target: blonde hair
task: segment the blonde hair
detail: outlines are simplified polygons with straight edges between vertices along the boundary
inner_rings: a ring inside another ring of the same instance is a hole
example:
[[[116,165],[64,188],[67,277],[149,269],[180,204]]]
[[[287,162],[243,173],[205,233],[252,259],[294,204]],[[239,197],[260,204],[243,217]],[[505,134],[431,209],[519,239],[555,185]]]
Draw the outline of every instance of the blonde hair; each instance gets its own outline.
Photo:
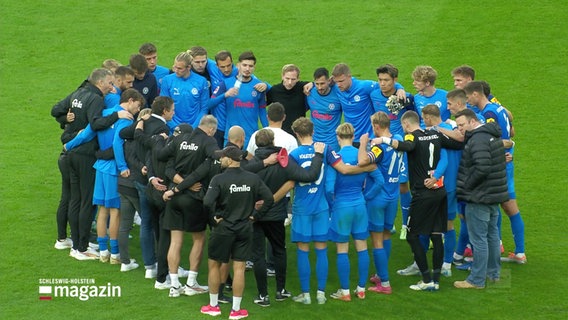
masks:
[[[189,66],[193,60],[193,58],[190,50],[188,50],[178,54],[175,58],[175,61],[183,62],[187,65],[185,66]]]
[[[143,116],[147,115],[151,115],[152,111],[153,110],[149,108],[145,108],[141,110],[138,115],[137,119],[138,121],[142,119]]]
[[[122,65],[118,60],[112,59],[105,59],[102,64],[102,68],[104,68],[110,70],[114,73],[118,67],[122,66]]]
[[[336,132],[337,136],[341,139],[353,139],[354,135],[354,129],[353,125],[347,122],[341,124],[337,127]]]

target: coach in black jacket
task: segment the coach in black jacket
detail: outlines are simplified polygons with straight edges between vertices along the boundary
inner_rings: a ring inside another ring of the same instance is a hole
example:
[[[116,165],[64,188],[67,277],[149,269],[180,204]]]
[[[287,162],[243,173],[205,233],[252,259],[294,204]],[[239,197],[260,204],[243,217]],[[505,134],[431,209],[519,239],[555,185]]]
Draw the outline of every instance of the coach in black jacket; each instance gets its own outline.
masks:
[[[480,289],[485,287],[486,277],[493,281],[498,281],[500,274],[500,248],[499,233],[497,225],[499,204],[508,200],[508,190],[507,185],[505,151],[501,137],[501,131],[499,125],[495,123],[481,124],[473,111],[466,109],[457,113],[455,117],[459,129],[465,136],[466,145],[463,152],[458,174],[457,195],[459,200],[466,202],[465,217],[467,221],[469,238],[475,251],[475,257],[472,267],[471,273],[466,280],[453,282],[456,288],[475,288]]]
[[[254,302],[262,306],[268,306],[270,302],[268,298],[265,244],[265,237],[270,243],[273,250],[276,279],[276,301],[282,301],[289,297],[290,293],[285,289],[287,260],[285,244],[285,232],[284,221],[287,216],[287,200],[282,200],[274,203],[265,215],[258,217],[254,224],[253,254],[254,270],[259,296],[255,298]],[[324,145],[318,143],[315,147],[316,153],[309,170],[302,168],[292,159],[288,158],[287,165],[284,161],[265,167],[257,173],[270,189],[272,193],[276,193],[288,180],[303,182],[313,182],[319,177],[322,165]],[[263,160],[275,152],[279,152],[282,148],[274,146],[274,134],[272,130],[262,129],[257,132],[255,140],[258,147],[255,153],[255,159]]]

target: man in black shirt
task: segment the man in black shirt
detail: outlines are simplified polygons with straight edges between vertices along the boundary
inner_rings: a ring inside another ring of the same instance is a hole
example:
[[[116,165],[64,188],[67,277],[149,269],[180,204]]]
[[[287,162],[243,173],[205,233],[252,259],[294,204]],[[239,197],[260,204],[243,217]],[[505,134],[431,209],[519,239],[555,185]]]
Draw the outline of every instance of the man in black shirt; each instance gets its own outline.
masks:
[[[434,176],[434,172],[442,156],[445,156],[445,151],[442,151],[442,145],[458,149],[462,146],[459,142],[452,143],[450,139],[435,131],[421,129],[418,114],[413,111],[408,111],[401,117],[401,123],[406,134],[403,142],[386,137],[374,139],[374,143],[385,143],[398,150],[407,152],[408,158],[410,186],[413,198],[410,204],[407,240],[414,254],[414,258],[422,276],[422,281],[410,286],[411,289],[416,290],[434,291],[439,289],[439,282],[443,260],[443,248],[442,235],[447,229],[447,196],[442,176]],[[433,269],[431,274],[429,269],[425,250],[420,241],[419,236],[429,236],[433,244]]]
[[[248,316],[248,312],[240,307],[244,289],[245,260],[250,256],[252,244],[253,221],[261,219],[274,202],[272,193],[258,175],[243,170],[240,166],[242,151],[232,145],[216,152],[216,157],[220,158],[222,167],[227,167],[225,171],[212,179],[203,202],[210,212],[215,214],[214,219],[217,225],[211,232],[208,246],[209,260],[208,264],[209,268],[208,283],[210,290],[210,304],[201,308],[201,313],[217,316],[221,314],[218,302],[218,291],[220,280],[220,265],[232,259],[234,276],[233,283],[233,307],[229,318],[239,319]],[[255,203],[262,200],[262,204],[258,211],[254,211]]]

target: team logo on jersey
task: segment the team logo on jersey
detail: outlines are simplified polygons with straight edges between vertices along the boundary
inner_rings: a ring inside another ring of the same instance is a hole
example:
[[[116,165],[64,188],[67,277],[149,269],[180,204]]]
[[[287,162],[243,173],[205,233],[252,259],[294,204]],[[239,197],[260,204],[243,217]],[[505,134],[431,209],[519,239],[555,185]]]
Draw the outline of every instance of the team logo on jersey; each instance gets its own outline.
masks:
[[[179,89],[177,88],[173,88],[173,95],[180,95]]]
[[[198,89],[196,88],[192,88],[191,92],[193,95],[197,95],[198,93]]]
[[[355,95],[354,97],[354,101],[356,102],[359,102],[361,99],[359,95]]]
[[[441,108],[442,106],[442,102],[441,101],[437,101],[436,100],[435,105],[439,107],[437,108]]]
[[[82,102],[80,100],[76,99],[75,98],[72,102],[72,108],[82,108]]]
[[[199,147],[200,146],[195,145],[194,143],[188,144],[187,141],[183,141],[180,145],[180,150],[186,150],[197,151]]]
[[[257,91],[253,90],[251,94],[253,96],[251,97],[256,97],[257,95]]]
[[[238,186],[234,184],[231,184],[229,189],[231,194],[235,192],[250,192],[251,190],[252,189],[248,186],[244,184],[242,186]]]
[[[412,141],[410,142],[414,141],[414,135],[410,134],[406,134],[404,140],[407,141]]]
[[[330,103],[328,106],[329,110],[334,110],[336,106],[334,105],[336,104]]]
[[[142,92],[144,95],[148,94],[149,90],[149,88],[148,87],[144,87],[142,91]]]

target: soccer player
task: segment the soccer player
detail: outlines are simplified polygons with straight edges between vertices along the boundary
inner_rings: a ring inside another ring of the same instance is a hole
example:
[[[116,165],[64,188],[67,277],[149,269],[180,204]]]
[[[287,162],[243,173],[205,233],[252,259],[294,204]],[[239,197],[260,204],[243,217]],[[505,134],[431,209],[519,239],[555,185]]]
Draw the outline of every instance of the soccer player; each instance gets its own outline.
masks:
[[[235,147],[231,146],[215,153],[220,160],[222,167],[227,168],[224,172],[214,177],[203,200],[210,212],[215,213],[213,218],[217,224],[210,234],[208,251],[209,255],[208,265],[209,267],[208,284],[211,289],[209,304],[201,308],[201,313],[216,316],[221,314],[218,302],[218,289],[220,281],[220,269],[221,263],[228,263],[232,258],[234,275],[233,286],[233,304],[229,319],[240,319],[248,316],[247,310],[240,308],[245,284],[245,260],[249,257],[252,247],[253,221],[262,217],[273,204],[273,196],[269,189],[257,175],[243,170],[240,166],[242,151]],[[254,211],[255,203],[260,200],[264,201],[258,211]]]
[[[107,129],[120,118],[134,119],[132,115],[125,110],[114,113],[106,117],[102,117],[102,111],[104,107],[104,96],[113,89],[112,85],[114,77],[110,70],[100,68],[93,71],[90,75],[87,82],[54,106],[51,111],[52,116],[56,118],[65,129],[62,135],[62,141],[67,142],[79,131],[84,129],[89,125],[94,131]],[[79,260],[91,260],[98,259],[98,252],[88,247],[91,224],[93,220],[93,192],[95,176],[95,171],[93,167],[95,160],[96,142],[91,140],[69,152],[70,174],[70,186],[69,221],[73,244],[69,255]],[[67,113],[74,113],[73,122],[67,122]]]
[[[265,243],[267,238],[272,248],[276,281],[275,301],[283,301],[292,295],[285,288],[286,281],[287,259],[285,243],[285,227],[284,222],[287,216],[288,199],[280,199],[275,202],[264,216],[254,222],[254,240],[253,257],[255,276],[259,295],[254,299],[254,303],[264,307],[270,305],[267,286],[267,267],[265,257]],[[324,144],[320,143],[315,145],[316,156],[312,160],[312,166],[308,169],[303,169],[291,158],[287,157],[288,164],[279,162],[265,167],[257,173],[274,194],[288,181],[311,182],[316,180],[320,175],[323,156]],[[274,131],[268,128],[263,128],[256,133],[256,143],[258,147],[255,152],[255,159],[263,161],[273,154],[281,151],[282,147],[275,145],[276,139]],[[269,115],[275,106],[280,107],[283,114],[283,106],[279,103],[273,103],[269,109]]]
[[[524,223],[518,207],[514,185],[514,164],[510,160],[507,164],[507,176],[509,195],[509,200],[501,204],[501,206],[509,218],[511,223],[511,227],[515,244],[515,248],[514,252],[509,253],[508,259],[523,265],[527,261],[525,253],[524,234]],[[490,102],[484,92],[484,84],[480,81],[472,81],[464,87],[467,97],[468,103],[477,107],[487,122],[497,122],[501,128],[502,136],[502,140],[510,140],[510,121],[507,113],[504,107],[498,105]],[[506,144],[505,152],[512,156],[514,145]]]
[[[434,175],[443,175],[445,188],[447,193],[447,230],[444,234],[444,260],[441,272],[443,276],[451,277],[451,267],[453,259],[453,255],[456,248],[456,232],[454,226],[454,221],[456,217],[458,204],[457,205],[456,189],[458,169],[461,157],[461,150],[446,149],[447,157],[447,166],[445,172],[439,172]],[[436,129],[439,127],[449,130],[453,129],[449,123],[442,122],[439,108],[435,105],[431,104],[424,107],[422,111],[423,120],[427,128],[432,128]]]
[[[149,71],[147,59],[141,54],[132,54],[129,59],[129,64],[130,68],[134,71],[135,77],[134,81],[132,86],[137,90],[145,97],[146,103],[145,108],[149,108],[153,103],[154,99],[158,96],[159,92],[159,88],[156,77],[153,73]]]
[[[364,173],[353,175],[337,174],[334,169],[329,168],[326,184],[326,192],[332,201],[330,227],[329,233],[331,241],[336,243],[337,251],[337,267],[340,283],[340,288],[329,296],[340,301],[351,301],[351,296],[349,288],[350,264],[348,253],[350,236],[353,236],[358,259],[358,282],[354,294],[360,299],[365,299],[365,284],[367,280],[370,260],[367,248],[367,239],[369,235],[368,227],[368,218],[363,191],[365,185],[365,189],[373,187],[374,191],[369,191],[369,198],[373,198],[378,195],[384,180],[382,174],[377,169],[372,172],[371,179],[375,181],[365,184],[368,174]],[[336,130],[338,142],[341,148],[339,153],[346,164],[356,166],[358,157],[358,149],[352,146],[353,141],[354,129],[352,125],[346,122],[340,125]]]
[[[378,79],[379,89],[375,90],[371,93],[371,99],[373,106],[375,112],[381,111],[386,113],[390,120],[390,133],[402,136],[404,135],[400,119],[405,112],[409,110],[415,110],[414,103],[414,98],[410,93],[406,93],[406,98],[402,101],[397,95],[398,69],[394,66],[390,64],[385,64],[376,69]],[[400,204],[402,215],[402,226],[400,232],[400,239],[405,241],[407,230],[406,225],[408,217],[408,213],[411,200],[411,196],[408,183],[408,163],[406,153],[403,153],[403,161],[401,164],[399,180],[400,188]]]
[[[314,126],[314,133],[313,140],[323,142],[334,151],[339,151],[339,147],[336,136],[335,130],[340,124],[342,116],[342,110],[340,101],[336,91],[332,91],[330,78],[328,69],[322,67],[315,70],[313,75],[314,81],[314,87],[310,89],[310,93],[306,98],[308,107],[310,111],[310,117]]]
[[[113,84],[114,88],[114,92],[111,92],[105,96],[105,108],[112,108],[119,104],[121,95],[123,91],[129,88],[133,87],[134,78],[135,74],[133,70],[128,67],[122,66],[116,68],[114,72],[115,80]]]
[[[375,170],[375,166],[360,168],[356,166],[348,166],[342,161],[340,156],[326,147],[324,154],[324,162],[321,175],[314,183],[298,183],[294,190],[295,197],[292,209],[293,215],[291,236],[293,242],[297,244],[297,266],[302,293],[292,299],[296,302],[307,304],[311,304],[310,289],[310,275],[309,248],[310,242],[314,242],[316,257],[316,274],[318,286],[317,295],[318,304],[324,304],[326,300],[325,293],[328,271],[327,244],[329,225],[329,206],[325,196],[325,187],[326,166],[330,165],[343,174],[349,173],[353,174]],[[305,168],[311,166],[311,159],[315,156],[313,142],[313,124],[308,118],[298,118],[291,126],[296,135],[300,144],[290,155],[298,164]]]
[[[389,279],[388,266],[392,245],[390,231],[393,227],[397,211],[397,204],[399,196],[399,180],[403,157],[403,153],[383,144],[373,147],[368,153],[366,149],[368,144],[368,135],[362,135],[359,150],[359,164],[376,163],[383,176],[382,190],[379,196],[373,197],[366,191],[365,194],[369,219],[369,229],[373,244],[373,256],[376,272],[370,279],[375,285],[368,290],[385,294],[391,294],[392,290]],[[386,137],[402,141],[402,136],[390,132],[391,125],[389,117],[386,112],[379,111],[371,116],[371,122],[375,136]],[[377,181],[367,181],[376,183]]]
[[[235,125],[240,125],[245,131],[245,145],[247,146],[251,135],[258,130],[258,122],[260,121],[263,127],[268,126],[266,110],[266,96],[264,92],[258,91],[254,86],[262,82],[253,75],[256,64],[256,57],[250,50],[242,53],[239,57],[238,67],[239,73],[237,77],[228,78],[225,82],[226,88],[230,88],[225,94],[226,112],[226,128]],[[228,140],[226,131],[225,136],[225,142]]]
[[[157,49],[155,45],[151,43],[143,43],[139,49],[139,53],[144,56],[144,57],[147,62],[149,72],[153,74],[157,82],[158,89],[161,88],[162,79],[173,72],[167,68],[157,64],[158,58],[157,53]],[[151,102],[148,103],[151,105]]]
[[[446,193],[441,176],[436,176],[434,170],[445,156],[445,152],[442,148],[442,135],[434,131],[421,129],[419,115],[413,111],[407,111],[401,120],[406,135],[403,142],[387,137],[373,139],[374,144],[384,143],[397,149],[408,153],[411,191],[413,195],[409,215],[407,240],[413,252],[415,261],[423,278],[417,284],[409,286],[412,290],[427,291],[438,290],[443,258],[443,251],[442,234],[447,230],[447,206]],[[431,273],[429,268],[425,250],[419,238],[420,235],[429,236],[433,244],[433,269]]]
[[[500,127],[496,122],[480,123],[473,111],[466,109],[455,115],[459,130],[466,136],[466,143],[459,169],[457,189],[459,199],[466,202],[465,213],[468,224],[468,231],[475,253],[470,275],[465,280],[454,282],[454,286],[461,289],[468,288],[484,289],[487,277],[492,283],[500,280],[500,257],[499,233],[497,224],[498,216],[498,204],[506,202],[509,197],[508,192],[505,153],[503,145],[499,139],[501,136]]]
[[[168,124],[171,131],[180,123],[189,123],[194,129],[198,126],[203,115],[207,114],[207,103],[209,99],[209,86],[206,79],[198,75],[191,72],[191,67],[192,57],[190,51],[178,53],[175,59],[173,69],[175,73],[167,76],[163,78],[160,93],[161,96],[166,96],[172,98],[176,106],[176,111],[172,120]]]
[[[435,104],[440,110],[442,120],[445,121],[451,116],[447,109],[446,90],[436,88],[435,83],[437,79],[437,71],[430,66],[417,66],[412,73],[413,83],[414,88],[418,91],[414,98],[415,108],[420,117],[420,126],[424,128],[424,123],[422,117],[422,109],[429,104]]]
[[[297,118],[306,116],[307,107],[303,90],[304,85],[308,83],[304,81],[300,81],[300,70],[295,64],[287,64],[283,66],[281,76],[282,81],[269,89],[266,94],[267,104],[278,102],[285,106],[286,118],[283,123],[282,128],[283,130],[292,135],[291,125]]]

